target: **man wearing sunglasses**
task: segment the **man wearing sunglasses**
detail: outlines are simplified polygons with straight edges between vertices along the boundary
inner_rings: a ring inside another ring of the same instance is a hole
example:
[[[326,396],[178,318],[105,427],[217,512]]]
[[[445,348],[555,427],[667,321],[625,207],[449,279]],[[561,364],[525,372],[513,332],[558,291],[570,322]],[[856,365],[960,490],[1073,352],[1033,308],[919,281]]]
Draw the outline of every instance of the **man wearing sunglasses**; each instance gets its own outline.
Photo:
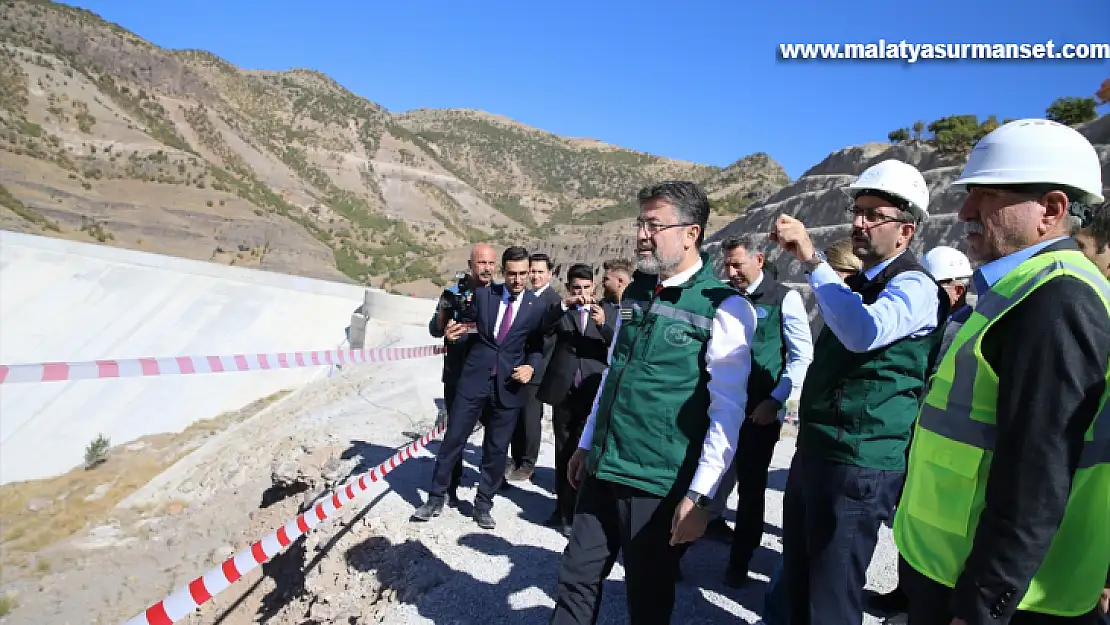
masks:
[[[918,169],[892,158],[868,167],[846,190],[853,203],[848,208],[854,252],[863,263],[863,272],[842,281],[812,242],[804,224],[790,216],[780,215],[769,237],[802,262],[826,325],[818,337],[799,401],[799,434],[784,496],[783,573],[790,599],[792,625],[859,624],[863,618],[863,588],[882,522],[890,519],[906,467],[906,450],[925,381],[940,345],[942,322],[948,317],[949,297],[907,249],[920,223],[928,217],[929,190]]]

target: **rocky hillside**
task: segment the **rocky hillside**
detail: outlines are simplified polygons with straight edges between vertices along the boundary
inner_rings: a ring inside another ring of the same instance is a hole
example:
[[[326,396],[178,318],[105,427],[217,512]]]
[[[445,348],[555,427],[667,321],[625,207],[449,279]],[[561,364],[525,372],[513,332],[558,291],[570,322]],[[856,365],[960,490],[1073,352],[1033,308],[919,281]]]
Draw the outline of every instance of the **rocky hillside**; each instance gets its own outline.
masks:
[[[849,234],[847,209],[850,205],[846,196],[840,189],[853,181],[866,168],[882,160],[893,158],[908,162],[921,170],[931,191],[930,217],[923,225],[911,245],[911,251],[919,256],[926,250],[942,243],[966,251],[962,226],[956,216],[962,196],[949,190],[950,183],[957,178],[968,156],[964,149],[946,149],[927,139],[909,139],[898,143],[871,143],[847,148],[834,152],[795,181],[765,200],[750,206],[744,214],[708,238],[707,247],[717,259],[720,242],[728,235],[750,233],[765,235],[770,231],[777,216],[783,214],[794,216],[806,224],[819,248]],[[1110,114],[1077,128],[1094,144],[1103,164],[1103,182],[1108,186],[1106,195],[1110,198]],[[800,264],[774,244],[768,244],[764,249],[768,263],[774,264],[782,281],[806,283]]]
[[[470,110],[418,110],[395,115],[311,69],[279,72],[242,70],[205,51],[167,51],[85,10],[40,0],[0,0],[0,227],[269,270],[428,293],[458,268],[468,246],[475,241],[516,242],[556,252],[562,261],[593,259],[625,251],[618,232],[635,212],[631,198],[638,186],[665,177],[695,179],[712,190],[721,222],[790,182],[782,168],[765,154],[751,155],[724,169],[668,159],[588,140],[561,137],[497,116]]]

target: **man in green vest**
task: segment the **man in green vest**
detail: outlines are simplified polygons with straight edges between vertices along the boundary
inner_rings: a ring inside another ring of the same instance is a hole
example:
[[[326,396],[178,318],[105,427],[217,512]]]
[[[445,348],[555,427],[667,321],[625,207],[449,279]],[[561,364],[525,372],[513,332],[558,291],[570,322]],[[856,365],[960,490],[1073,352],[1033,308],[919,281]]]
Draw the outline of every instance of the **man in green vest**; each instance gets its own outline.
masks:
[[[1107,405],[1110,382],[1110,285],[1071,239],[1090,216],[1090,206],[1102,201],[1101,164],[1093,146],[1076,130],[1048,120],[1028,119],[1007,123],[978,141],[954,187],[968,192],[957,217],[963,221],[970,258],[984,263],[972,276],[979,300],[942,358],[921,407],[914,434],[905,489],[895,517],[894,536],[902,558],[901,582],[909,597],[909,622],[914,625],[1051,624],[1099,623],[1096,608],[1110,569],[1110,422]]]
[[[732,460],[747,401],[747,384],[751,361],[750,345],[756,325],[755,311],[749,300],[715,277],[712,261],[699,251],[710,211],[707,195],[692,182],[672,181],[646,187],[638,193],[639,215],[634,224],[637,241],[637,270],[621,299],[616,336],[610,347],[609,363],[575,453],[568,464],[568,480],[579,491],[571,533],[560,564],[555,608],[550,622],[555,625],[595,623],[604,582],[622,551],[628,599],[628,623],[669,623],[675,600],[675,583],[681,546],[702,536],[709,516],[708,506],[722,476]]]
[[[826,325],[817,338],[799,402],[799,432],[783,502],[783,575],[790,601],[792,625],[859,625],[863,619],[863,588],[882,522],[890,519],[904,474],[908,441],[928,372],[938,349],[943,321],[948,317],[948,297],[907,249],[919,223],[928,217],[929,191],[922,176],[913,166],[891,158],[869,167],[847,188],[854,252],[863,264],[863,271],[842,281],[812,242],[803,223],[786,215],[779,216],[770,237],[802,263]]]
[[[719,488],[714,502],[717,509],[723,511],[733,486],[737,488],[736,529],[732,533],[730,557],[725,576],[726,584],[736,587],[747,585],[750,560],[760,545],[763,533],[768,472],[780,434],[786,400],[800,392],[812,356],[813,346],[807,310],[800,293],[774,280],[764,268],[764,256],[755,235],[726,238],[721,245],[725,273],[731,285],[749,297],[756,309],[757,327],[752,342],[752,371],[749,376],[746,417],[741,428],[733,464]]]

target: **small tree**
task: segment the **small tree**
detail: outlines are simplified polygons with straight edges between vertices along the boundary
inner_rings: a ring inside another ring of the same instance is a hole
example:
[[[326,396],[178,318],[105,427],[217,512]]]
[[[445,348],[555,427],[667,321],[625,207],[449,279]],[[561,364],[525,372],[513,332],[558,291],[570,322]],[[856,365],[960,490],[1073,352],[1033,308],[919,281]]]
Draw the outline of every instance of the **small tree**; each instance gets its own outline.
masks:
[[[1068,125],[1076,125],[1094,120],[1098,116],[1095,110],[1097,104],[1095,98],[1073,97],[1062,97],[1056,99],[1046,110],[1047,119]]]
[[[109,447],[111,441],[102,434],[98,434],[97,438],[90,442],[85,451],[84,466],[87,471],[106,461]]]
[[[914,134],[914,138],[920,140],[923,132],[925,129],[925,124],[922,120],[918,120],[914,122],[912,129]]]
[[[1101,84],[1095,95],[1100,105],[1105,104],[1110,104],[1110,78],[1106,78]]]
[[[903,142],[909,140],[910,136],[909,130],[905,128],[900,128],[888,133],[888,138],[890,142],[895,143]]]

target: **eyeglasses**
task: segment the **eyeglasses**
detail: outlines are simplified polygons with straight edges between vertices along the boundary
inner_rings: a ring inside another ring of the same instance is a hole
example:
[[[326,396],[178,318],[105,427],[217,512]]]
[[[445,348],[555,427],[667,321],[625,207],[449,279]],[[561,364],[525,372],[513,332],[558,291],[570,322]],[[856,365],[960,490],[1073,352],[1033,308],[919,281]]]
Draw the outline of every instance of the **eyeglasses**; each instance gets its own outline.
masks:
[[[913,222],[901,217],[887,215],[877,208],[861,208],[853,206],[848,206],[845,210],[850,220],[854,221],[855,217],[862,217],[865,223],[869,223],[875,225],[891,222],[910,223]]]
[[[658,233],[664,230],[677,227],[685,227],[699,225],[695,223],[660,224],[655,222],[646,222],[636,219],[631,224],[634,233],[638,233],[642,230],[646,230],[648,234],[653,236]]]

